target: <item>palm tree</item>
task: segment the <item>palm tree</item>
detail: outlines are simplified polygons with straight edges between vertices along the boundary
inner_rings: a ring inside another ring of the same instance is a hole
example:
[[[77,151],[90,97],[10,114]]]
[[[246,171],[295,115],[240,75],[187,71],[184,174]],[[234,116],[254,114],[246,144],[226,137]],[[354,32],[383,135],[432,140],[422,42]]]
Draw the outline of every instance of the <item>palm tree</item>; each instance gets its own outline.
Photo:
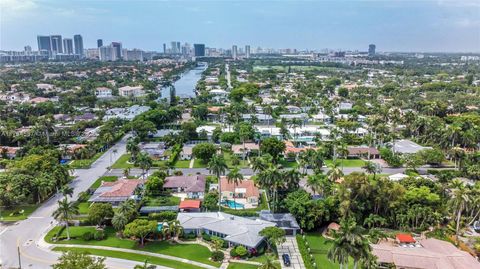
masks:
[[[175,220],[168,223],[167,224],[165,228],[165,223],[163,227],[162,228],[162,232],[164,228],[165,230],[165,234],[170,235],[172,240],[173,240],[183,232],[183,228],[178,220]]]
[[[340,170],[339,163],[336,161],[334,161],[331,166],[330,169],[327,173],[328,178],[333,182],[335,182],[342,177],[343,177],[343,172],[341,168]]]
[[[157,267],[156,265],[148,264],[148,260],[145,260],[143,265],[135,265],[134,269],[156,269]]]
[[[133,163],[134,161],[135,163],[137,155],[140,151],[140,149],[137,142],[132,138],[129,138],[127,142],[126,148],[128,152],[130,152]]]
[[[120,203],[116,211],[118,213],[123,215],[130,221],[134,216],[134,215],[137,211],[136,204],[135,200],[131,199],[129,199],[125,201],[121,203]]]
[[[375,180],[376,174],[379,172],[380,168],[378,165],[368,160],[362,168],[369,174],[373,174],[373,180]]]
[[[280,171],[279,167],[271,164],[268,168],[260,172],[256,178],[257,183],[260,187],[272,191],[267,191],[272,201],[272,212],[274,212],[277,204],[277,195],[278,189],[282,182],[282,174]]]
[[[233,197],[234,201],[234,208],[236,211],[236,199],[235,190],[239,183],[243,180],[243,176],[240,172],[240,170],[238,167],[234,167],[227,175],[227,179],[228,183],[233,183],[234,185]]]
[[[298,169],[294,168],[294,169],[287,170],[283,172],[283,176],[284,182],[286,186],[285,187],[290,191],[292,191],[298,188],[299,187],[299,183],[302,177]]]
[[[458,242],[458,236],[460,227],[460,223],[462,215],[462,212],[465,210],[466,206],[470,199],[469,195],[469,191],[465,186],[463,183],[459,183],[459,181],[455,180],[452,182],[455,187],[455,188],[453,192],[453,199],[449,201],[451,201],[454,212],[456,216],[456,239]]]
[[[317,192],[318,195],[321,191],[322,182],[321,184],[321,177],[317,174],[313,174],[315,175],[309,175],[307,178],[306,186],[307,185],[312,191],[314,196]]]
[[[68,202],[67,198],[66,197],[62,200],[58,201],[58,208],[53,212],[52,216],[59,221],[63,221],[65,224],[67,236],[67,240],[70,240],[69,227],[68,222],[71,218],[74,215],[79,214],[78,206],[76,203],[72,202]]]
[[[116,212],[113,217],[111,221],[114,228],[120,233],[122,232],[128,222],[128,218],[122,213]]]
[[[125,168],[123,171],[123,175],[125,178],[129,178],[128,177],[130,173],[130,168]]]
[[[275,256],[269,255],[265,255],[265,259],[266,258],[262,264],[262,265],[259,266],[258,269],[280,269],[281,267],[280,265],[274,257]]]
[[[147,152],[143,152],[139,154],[138,154],[137,158],[135,162],[135,165],[139,166],[142,170],[142,176],[145,180],[145,175],[146,171],[148,174],[148,171],[151,167],[153,163],[152,159],[150,157]]]
[[[65,198],[68,196],[72,197],[74,189],[71,187],[67,185],[66,185],[62,187],[61,192]]]
[[[225,174],[227,168],[228,168],[226,163],[223,157],[223,155],[214,155],[211,159],[208,164],[208,168],[209,172],[214,174],[217,177],[219,186],[219,211],[221,211],[221,181],[220,176]]]

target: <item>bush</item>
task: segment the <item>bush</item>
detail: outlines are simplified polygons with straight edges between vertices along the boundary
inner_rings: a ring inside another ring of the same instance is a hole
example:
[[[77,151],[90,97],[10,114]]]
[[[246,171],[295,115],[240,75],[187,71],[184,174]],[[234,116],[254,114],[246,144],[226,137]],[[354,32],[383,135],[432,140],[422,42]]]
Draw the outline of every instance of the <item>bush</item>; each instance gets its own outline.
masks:
[[[238,257],[239,256],[238,253],[237,253],[235,248],[232,248],[230,251],[230,256],[233,257]]]
[[[196,234],[192,232],[188,233],[182,233],[180,236],[181,239],[188,240],[192,240],[196,239]]]
[[[221,251],[213,251],[211,255],[211,259],[214,261],[222,261],[224,258],[224,253]]]
[[[88,231],[89,232],[85,232],[82,236],[82,239],[85,241],[90,241],[94,239],[94,235],[93,233]]]
[[[93,238],[96,240],[101,240],[105,239],[105,235],[103,230],[98,230],[93,234]]]
[[[211,241],[211,236],[210,235],[206,233],[202,233],[202,236],[203,240],[208,241],[208,242]]]
[[[243,246],[238,246],[235,248],[236,250],[237,255],[243,258],[248,255],[248,253],[247,249]]]
[[[149,215],[149,219],[152,220],[156,220],[162,222],[168,222],[176,219],[177,215],[177,213],[176,212],[166,211],[165,212],[155,213],[150,213]]]

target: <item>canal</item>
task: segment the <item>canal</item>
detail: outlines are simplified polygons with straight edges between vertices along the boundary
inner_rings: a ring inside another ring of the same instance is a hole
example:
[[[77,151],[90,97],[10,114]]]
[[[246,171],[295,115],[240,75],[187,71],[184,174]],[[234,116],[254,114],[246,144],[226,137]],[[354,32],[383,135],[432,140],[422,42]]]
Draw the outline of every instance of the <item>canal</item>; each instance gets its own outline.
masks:
[[[180,79],[179,79],[173,83],[176,92],[176,96],[178,96],[181,98],[188,98],[195,97],[195,88],[197,83],[201,78],[203,73],[207,68],[207,63],[199,63],[196,67],[185,72],[181,74]],[[161,98],[165,98],[170,99],[170,87],[163,87],[161,94]]]

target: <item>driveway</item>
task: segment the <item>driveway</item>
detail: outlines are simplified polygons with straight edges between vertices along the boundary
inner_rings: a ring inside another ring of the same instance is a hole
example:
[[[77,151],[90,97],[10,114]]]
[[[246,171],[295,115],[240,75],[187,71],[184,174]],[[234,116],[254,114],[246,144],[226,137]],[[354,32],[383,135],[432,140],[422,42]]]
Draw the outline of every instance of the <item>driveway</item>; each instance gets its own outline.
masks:
[[[277,247],[279,258],[282,268],[291,269],[306,269],[302,257],[298,248],[297,242],[295,237],[293,236],[287,236],[286,239],[285,243]],[[286,253],[290,256],[291,263],[291,267],[287,267],[283,264],[282,255]]]

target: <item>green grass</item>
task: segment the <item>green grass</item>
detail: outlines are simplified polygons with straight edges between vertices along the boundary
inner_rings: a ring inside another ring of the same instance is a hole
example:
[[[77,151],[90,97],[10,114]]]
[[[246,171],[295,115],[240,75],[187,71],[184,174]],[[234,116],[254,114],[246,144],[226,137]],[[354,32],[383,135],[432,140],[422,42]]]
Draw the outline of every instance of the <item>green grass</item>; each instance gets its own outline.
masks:
[[[89,187],[92,189],[96,189],[100,186],[102,181],[108,182],[112,182],[117,180],[119,178],[116,176],[103,176],[99,178]]]
[[[12,222],[26,219],[32,213],[40,206],[40,204],[37,204],[33,205],[23,205],[14,207],[9,209],[5,209],[1,207],[0,208],[0,221],[8,222]],[[24,210],[23,214],[19,214],[20,210]]]
[[[310,233],[306,235],[306,239],[311,249],[315,263],[323,269],[336,269],[340,268],[339,264],[333,263],[327,258],[327,254],[330,248],[332,243],[325,238],[318,232],[314,233]],[[300,251],[302,254],[303,259],[307,268],[313,268],[310,262],[309,264],[310,257],[305,253],[306,249],[301,246],[304,246],[303,240],[301,235],[297,235],[297,243],[298,241]],[[351,260],[348,267],[351,268],[353,266],[353,262]]]
[[[193,169],[194,168],[206,168],[207,166],[208,165],[204,163],[199,159],[194,159]]]
[[[132,168],[135,166],[132,164],[127,162],[130,158],[130,154],[122,154],[119,159],[111,166],[114,169],[119,169]]]
[[[129,253],[118,251],[105,250],[97,249],[75,248],[65,247],[56,247],[52,250],[57,251],[72,251],[85,252],[89,254],[97,256],[117,258],[122,259],[143,262],[147,259],[149,264],[153,264],[172,268],[187,269],[193,269],[202,268],[197,266],[177,261],[156,257],[138,254],[133,253]]]
[[[340,167],[341,166],[343,162],[343,167],[361,167],[365,165],[365,161],[364,161],[360,159],[338,159],[336,160],[340,163]],[[328,166],[332,165],[334,161],[330,160],[326,160],[325,163]]]
[[[232,153],[228,152],[225,152],[223,155],[226,163],[228,167],[228,168],[232,168],[236,166],[232,164]],[[244,161],[240,156],[239,160],[240,162],[238,166],[240,168],[248,168],[249,166],[249,164],[247,160]]]
[[[97,152],[93,157],[89,159],[75,160],[72,161],[68,164],[70,168],[77,169],[88,169],[96,160],[102,156],[104,152]]]
[[[145,206],[172,206],[179,205],[181,200],[180,197],[173,196],[169,196],[167,197],[147,197],[145,201]]]
[[[228,269],[256,269],[260,267],[256,265],[255,265],[239,263],[231,262],[227,268]]]
[[[88,202],[82,202],[78,204],[79,212],[80,215],[84,215],[88,214],[89,209],[90,205],[90,203]]]
[[[82,239],[81,235],[88,231],[92,232],[95,231],[95,227],[84,226],[70,227],[70,232],[71,240],[67,241],[59,241],[53,242],[52,239],[62,227],[57,226],[48,233],[45,238],[46,242],[57,244],[68,244],[89,245],[104,246],[138,250],[174,256],[191,260],[215,266],[219,266],[220,264],[209,260],[211,253],[209,249],[203,246],[195,244],[175,245],[165,241],[155,241],[146,243],[145,247],[140,247],[136,241],[128,239],[122,239],[117,237],[113,227],[107,227],[105,230],[106,239],[100,241],[96,240],[86,241]],[[60,236],[60,239],[66,237],[66,230],[63,230]]]
[[[284,159],[283,158],[280,162],[281,165],[286,168],[297,168],[299,166],[297,162],[295,161],[288,161]]]
[[[177,168],[189,168],[190,160],[179,160],[175,163],[174,167]]]

